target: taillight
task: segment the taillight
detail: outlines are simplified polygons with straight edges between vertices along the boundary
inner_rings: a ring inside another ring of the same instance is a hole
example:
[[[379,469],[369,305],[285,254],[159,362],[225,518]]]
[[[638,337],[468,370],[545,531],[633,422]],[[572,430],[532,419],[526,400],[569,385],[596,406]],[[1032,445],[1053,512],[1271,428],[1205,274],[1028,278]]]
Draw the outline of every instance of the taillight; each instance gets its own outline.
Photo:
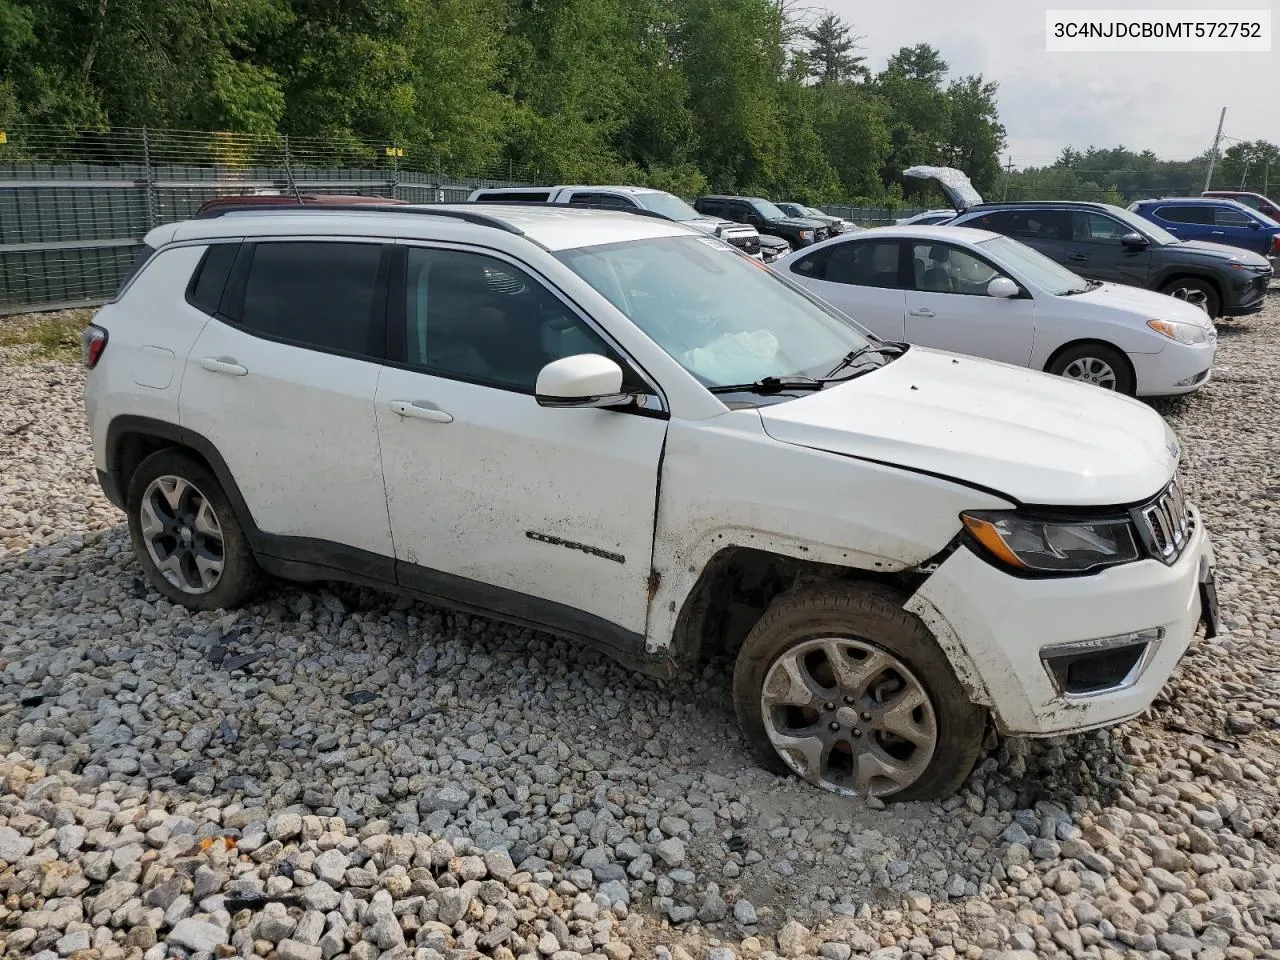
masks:
[[[81,346],[82,360],[86,368],[93,369],[99,361],[104,351],[108,341],[108,334],[107,330],[99,326],[91,324],[81,334]]]
[[[1272,255],[1280,257],[1280,234],[1273,235],[1272,244]]]

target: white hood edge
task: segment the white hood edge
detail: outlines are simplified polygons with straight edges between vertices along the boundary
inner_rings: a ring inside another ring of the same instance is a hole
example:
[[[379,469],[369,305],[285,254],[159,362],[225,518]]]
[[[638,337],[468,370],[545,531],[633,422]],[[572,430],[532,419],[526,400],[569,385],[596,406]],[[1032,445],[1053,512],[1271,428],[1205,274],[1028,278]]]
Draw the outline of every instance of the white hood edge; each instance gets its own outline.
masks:
[[[806,396],[759,409],[766,432],[776,440],[941,476],[1000,494],[1021,504],[1073,507],[1130,505],[1153,497],[1170,481],[1176,469],[1179,449],[1175,435],[1161,417],[1143,403],[1091,386],[1010,365],[912,347],[906,354],[881,369]]]

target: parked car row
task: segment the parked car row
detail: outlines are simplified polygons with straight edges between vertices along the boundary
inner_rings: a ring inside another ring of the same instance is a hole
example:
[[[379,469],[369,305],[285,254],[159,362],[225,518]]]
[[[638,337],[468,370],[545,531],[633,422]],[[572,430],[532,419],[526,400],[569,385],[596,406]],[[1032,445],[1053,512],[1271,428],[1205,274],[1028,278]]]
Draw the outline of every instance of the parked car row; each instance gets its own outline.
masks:
[[[1199,513],[1182,498],[1178,440],[1158,413],[1127,397],[1026,369],[904,342],[948,336],[951,323],[972,322],[1007,359],[1038,366],[1075,302],[1097,330],[1124,330],[1135,339],[1109,366],[1118,387],[1130,357],[1181,357],[1191,377],[1212,347],[1205,314],[1167,297],[1084,283],[1024,245],[988,232],[924,226],[870,230],[808,245],[771,269],[691,217],[523,201],[487,204],[223,206],[198,219],[154,228],[134,269],[84,334],[85,400],[98,479],[108,498],[126,513],[135,556],[152,587],[171,602],[203,611],[247,604],[269,574],[295,580],[350,580],[555,633],[661,677],[733,656],[732,700],[744,734],[764,765],[838,794],[935,799],[955,791],[975,764],[989,726],[1006,735],[1048,736],[1122,722],[1148,708],[1202,624],[1211,637],[1218,628],[1213,551]],[[848,308],[886,331],[880,337],[826,302],[849,280],[861,292]],[[1092,353],[1056,357],[1101,377]],[[1149,314],[1166,328],[1131,329],[1129,318]]]
[[[959,212],[944,225],[974,227],[1014,238],[1089,280],[1143,287],[1183,299],[1205,310],[1211,318],[1245,315],[1262,310],[1274,267],[1265,256],[1242,247],[1179,236],[1143,215],[1108,204],[1070,201],[1029,201],[985,203],[964,174],[951,168],[914,167],[904,171],[905,175],[936,181]],[[1154,202],[1157,208],[1169,202]]]

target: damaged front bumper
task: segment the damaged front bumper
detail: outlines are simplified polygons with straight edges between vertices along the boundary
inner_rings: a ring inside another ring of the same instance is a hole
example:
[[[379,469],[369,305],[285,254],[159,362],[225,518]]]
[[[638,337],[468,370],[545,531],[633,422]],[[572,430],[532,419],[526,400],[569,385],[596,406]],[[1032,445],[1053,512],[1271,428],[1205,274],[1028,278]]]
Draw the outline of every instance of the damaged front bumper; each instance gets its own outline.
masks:
[[[1179,662],[1206,612],[1204,598],[1212,598],[1213,549],[1196,513],[1192,540],[1174,564],[1145,560],[1106,569],[1088,576],[1029,579],[1012,576],[962,546],[946,559],[906,604],[933,632],[974,701],[988,706],[1000,732],[1010,735],[1049,736],[1111,725],[1138,715],[1148,707]]]

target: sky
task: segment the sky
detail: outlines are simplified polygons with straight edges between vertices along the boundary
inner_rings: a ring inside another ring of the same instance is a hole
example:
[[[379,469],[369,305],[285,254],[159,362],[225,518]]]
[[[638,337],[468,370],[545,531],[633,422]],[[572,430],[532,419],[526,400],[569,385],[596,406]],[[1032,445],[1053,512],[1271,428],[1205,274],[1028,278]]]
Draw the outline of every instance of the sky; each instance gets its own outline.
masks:
[[[889,3],[869,3],[865,0],[799,0],[813,11],[825,7],[853,25],[873,74],[901,47],[923,42],[938,47],[953,76],[975,73],[999,82],[999,113],[1007,132],[1006,162],[1011,155],[1015,167],[1052,164],[1063,147],[1125,147],[1135,150],[1151,149],[1164,159],[1190,159],[1211,145],[1222,107],[1228,107],[1223,134],[1243,140],[1280,141],[1280,43],[1274,40],[1271,53],[1051,53],[1045,51],[1045,10],[1234,9],[1272,10],[1273,31],[1280,29],[1280,0],[1093,0],[901,0]]]

